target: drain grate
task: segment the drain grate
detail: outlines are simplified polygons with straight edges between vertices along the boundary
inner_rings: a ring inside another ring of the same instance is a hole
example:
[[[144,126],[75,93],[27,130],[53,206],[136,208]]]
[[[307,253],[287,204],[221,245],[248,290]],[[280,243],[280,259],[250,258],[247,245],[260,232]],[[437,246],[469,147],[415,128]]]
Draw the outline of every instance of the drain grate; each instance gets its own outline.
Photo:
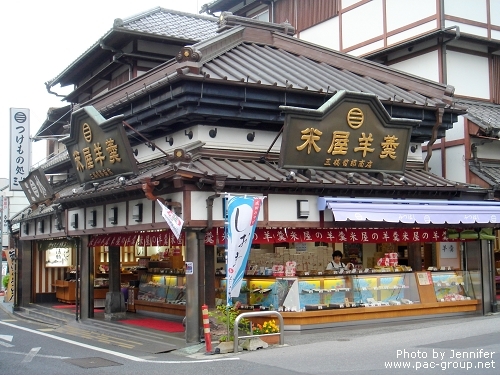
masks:
[[[124,364],[97,357],[91,357],[87,358],[80,358],[66,359],[63,361],[83,368],[97,368],[101,367],[118,366]]]

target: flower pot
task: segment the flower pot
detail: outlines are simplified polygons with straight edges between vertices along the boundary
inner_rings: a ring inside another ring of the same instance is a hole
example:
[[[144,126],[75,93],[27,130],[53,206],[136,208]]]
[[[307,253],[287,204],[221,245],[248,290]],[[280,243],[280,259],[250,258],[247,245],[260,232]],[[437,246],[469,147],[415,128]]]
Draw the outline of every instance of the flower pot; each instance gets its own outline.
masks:
[[[279,344],[280,339],[280,335],[265,335],[263,336],[259,336],[260,339],[265,342],[269,345],[275,345]]]

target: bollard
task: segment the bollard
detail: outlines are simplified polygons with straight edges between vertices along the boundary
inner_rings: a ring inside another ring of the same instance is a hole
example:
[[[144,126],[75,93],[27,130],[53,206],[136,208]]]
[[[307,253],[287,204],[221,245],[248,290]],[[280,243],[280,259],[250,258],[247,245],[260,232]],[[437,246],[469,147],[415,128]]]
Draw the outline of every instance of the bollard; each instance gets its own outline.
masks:
[[[202,304],[202,315],[204,332],[206,351],[207,353],[212,352],[212,345],[211,340],[210,327],[208,311],[208,306],[204,304],[203,306]]]

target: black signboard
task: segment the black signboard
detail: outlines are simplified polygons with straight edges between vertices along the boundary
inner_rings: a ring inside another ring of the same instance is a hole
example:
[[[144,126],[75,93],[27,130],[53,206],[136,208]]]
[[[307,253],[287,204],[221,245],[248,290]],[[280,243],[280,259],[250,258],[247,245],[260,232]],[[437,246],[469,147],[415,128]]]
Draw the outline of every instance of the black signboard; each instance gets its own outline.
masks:
[[[53,192],[52,188],[43,171],[39,168],[29,173],[27,177],[21,181],[21,187],[27,198],[30,204],[35,204],[40,203],[53,198]]]
[[[122,124],[123,115],[113,117],[107,120],[92,106],[86,106],[72,113],[70,136],[61,140],[67,147],[70,159],[80,183],[110,179],[119,175],[138,174],[137,164]]]
[[[330,170],[354,172],[403,172],[405,168],[412,127],[418,125],[419,121],[407,119],[395,119],[390,116],[375,95],[369,94],[340,91],[317,110],[284,106],[279,107],[285,112],[285,123],[282,141],[280,159],[280,166],[285,168]]]

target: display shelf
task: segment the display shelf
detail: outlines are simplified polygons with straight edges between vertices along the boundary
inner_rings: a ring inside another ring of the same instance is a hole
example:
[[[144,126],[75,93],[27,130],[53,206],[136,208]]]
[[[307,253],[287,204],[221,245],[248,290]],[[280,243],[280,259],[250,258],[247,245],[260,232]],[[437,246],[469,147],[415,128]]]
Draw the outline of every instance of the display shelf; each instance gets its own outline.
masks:
[[[170,275],[151,273],[144,273],[141,277],[136,299],[134,300],[135,310],[143,310],[167,313],[177,315],[183,315],[185,311],[186,298],[185,279],[185,275]]]
[[[436,271],[431,273],[433,283],[437,302],[445,302],[476,299],[469,272],[460,271]]]

